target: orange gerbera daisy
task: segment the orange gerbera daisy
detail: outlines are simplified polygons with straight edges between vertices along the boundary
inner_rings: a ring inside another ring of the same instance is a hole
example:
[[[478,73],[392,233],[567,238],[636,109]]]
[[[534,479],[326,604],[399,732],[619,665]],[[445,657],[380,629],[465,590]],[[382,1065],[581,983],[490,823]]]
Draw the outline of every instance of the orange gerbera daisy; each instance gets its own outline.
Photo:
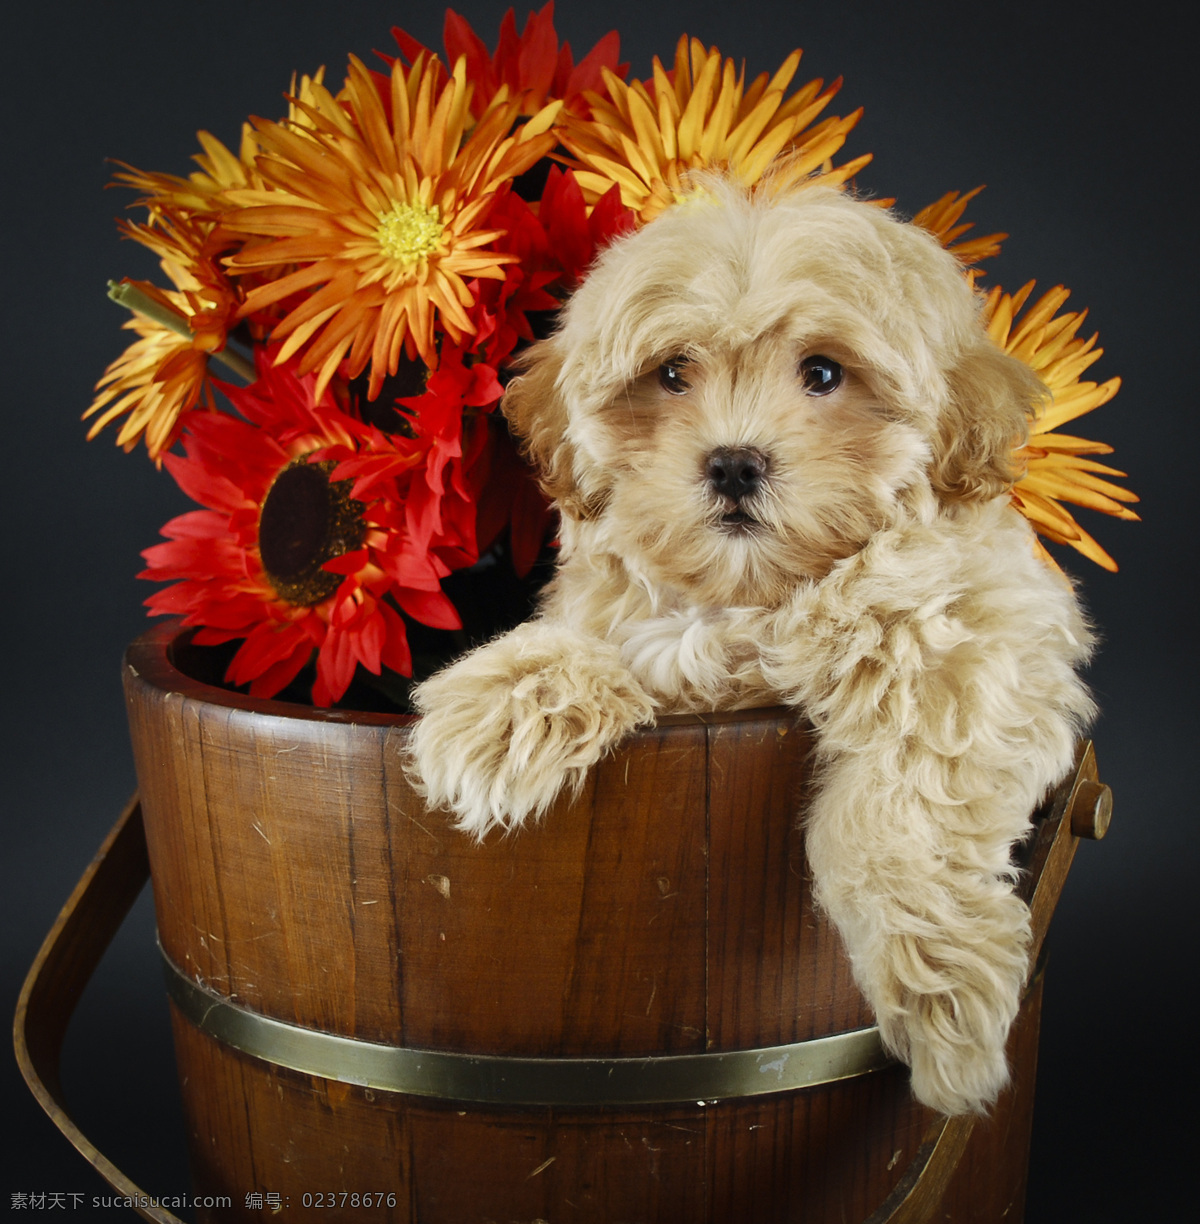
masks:
[[[602,72],[608,95],[586,94],[592,113],[590,121],[568,113],[563,118],[562,142],[572,156],[578,180],[591,202],[600,198],[615,182],[620,188],[622,201],[645,224],[690,190],[688,172],[707,167],[725,170],[748,187],[758,182],[773,161],[771,183],[782,189],[805,179],[840,186],[871,160],[868,154],[834,170],[830,161],[860,117],[861,110],[844,118],[830,117],[806,131],[842,85],[840,78],[822,92],[823,80],[813,80],[785,101],[784,95],[798,68],[801,52],[795,50],[772,77],[762,74],[746,90],[744,76],[719,51],[683,36],[678,42],[673,72],[668,73],[656,56],[651,80],[627,84],[607,69]]]
[[[514,132],[518,106],[502,91],[468,134],[470,91],[461,59],[449,79],[437,61],[420,56],[409,70],[398,59],[379,83],[355,57],[336,105],[321,85],[312,87],[319,105],[300,107],[310,126],[254,121],[263,154],[256,163],[266,188],[228,191],[225,198],[235,207],[223,220],[224,231],[251,240],[227,262],[236,273],[255,269],[280,276],[248,292],[242,316],[282,303],[291,308],[272,333],[282,344],[281,362],[299,353],[300,373],[317,371],[319,396],[344,359],[353,378],[370,366],[369,396],[376,397],[386,374],[395,373],[402,352],[436,366],[435,321],[456,343],[475,330],[466,309],[474,302],[467,282],[472,278],[504,279],[504,266],[517,257],[486,249],[501,232],[482,227],[496,192],[550,151],[555,139],[549,132],[559,104],[548,106]]]
[[[1139,497],[1104,477],[1125,477],[1125,473],[1085,456],[1113,452],[1106,444],[1056,432],[1058,428],[1109,401],[1119,389],[1120,379],[1113,378],[1101,384],[1081,380],[1081,376],[1102,354],[1095,335],[1085,341],[1076,335],[1088,312],[1057,313],[1070,294],[1061,285],[1047,292],[1017,320],[1036,283],[1031,281],[1013,296],[994,287],[986,301],[985,312],[991,337],[1004,350],[1026,362],[1046,384],[1051,399],[1032,425],[1028,444],[1017,453],[1026,470],[1012,491],[1013,501],[1045,538],[1071,546],[1110,572],[1118,569],[1114,560],[1077,522],[1063,501],[1136,522],[1140,517],[1123,503],[1137,503]]]

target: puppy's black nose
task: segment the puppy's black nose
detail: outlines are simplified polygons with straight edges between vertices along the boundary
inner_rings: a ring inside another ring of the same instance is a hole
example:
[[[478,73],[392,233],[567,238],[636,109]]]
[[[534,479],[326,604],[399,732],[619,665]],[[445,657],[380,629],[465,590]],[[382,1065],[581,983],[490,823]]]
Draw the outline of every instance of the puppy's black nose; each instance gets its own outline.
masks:
[[[706,461],[706,477],[716,492],[737,502],[755,493],[761,485],[767,470],[767,457],[757,449],[745,447],[721,447],[711,452]]]

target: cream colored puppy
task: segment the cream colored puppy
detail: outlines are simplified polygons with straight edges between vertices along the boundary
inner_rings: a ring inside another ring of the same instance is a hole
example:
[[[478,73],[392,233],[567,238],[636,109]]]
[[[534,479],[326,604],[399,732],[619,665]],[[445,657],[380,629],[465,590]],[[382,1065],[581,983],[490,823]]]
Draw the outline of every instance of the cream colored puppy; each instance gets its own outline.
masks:
[[[714,182],[606,252],[565,310],[558,334],[534,347],[504,406],[562,513],[560,565],[535,618],[466,656],[417,688],[411,769],[430,805],[452,809],[461,828],[475,837],[534,818],[631,730],[663,713],[790,703],[816,728],[820,786],[803,819],[819,899],[840,931],[889,1049],[910,1064],[916,1097],[948,1114],[984,1110],[1007,1081],[1004,1046],[1028,971],[1029,911],[1014,894],[1010,853],[1042,795],[1069,767],[1078,730],[1093,708],[1076,672],[1091,639],[1068,584],[1037,557],[1030,528],[1009,503],[1012,452],[1044,390],[1027,368],[992,345],[980,320],[980,303],[953,257],[922,230],[834,190],[811,188],[772,198]]]

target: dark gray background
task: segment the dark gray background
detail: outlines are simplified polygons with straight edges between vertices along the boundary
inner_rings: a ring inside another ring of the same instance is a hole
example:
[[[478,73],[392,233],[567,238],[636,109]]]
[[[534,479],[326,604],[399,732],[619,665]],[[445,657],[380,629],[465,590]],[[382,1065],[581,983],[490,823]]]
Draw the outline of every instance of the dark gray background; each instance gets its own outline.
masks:
[[[1122,563],[1119,576],[1070,562],[1107,641],[1090,675],[1105,714],[1095,732],[1102,773],[1117,795],[1110,840],[1081,848],[1052,932],[1027,1221],[1031,1224],[1178,1219],[1195,1146],[1194,995],[1197,870],[1194,791],[1185,765],[1195,752],[1195,482],[1195,73],[1179,5],[877,3],[864,0],[580,4],[560,3],[557,26],[580,53],[615,25],[637,76],[685,30],[746,61],[751,73],[774,68],[794,45],[806,48],[800,78],[845,76],[838,112],[867,108],[847,152],[876,152],[862,184],[912,211],[949,189],[989,185],[971,212],[981,231],[1010,231],[1003,258],[988,265],[989,281],[1070,285],[1108,350],[1096,372],[1124,377],[1123,392],[1078,430],[1109,441],[1144,501],[1142,526],[1088,516],[1086,524]],[[107,277],[153,275],[147,255],[119,239],[112,221],[128,197],[105,189],[114,156],[146,169],[186,173],[199,127],[233,144],[246,114],[279,115],[289,74],[326,63],[339,80],[346,53],[388,49],[393,22],[440,48],[441,8],[374,1],[232,0],[166,4],[144,0],[45,1],[6,17],[4,91],[4,483],[9,495],[3,611],[5,753],[4,996],[8,1009],[42,936],[134,785],[117,672],[122,648],[144,625],[138,553],[187,501],[141,454],[123,456],[108,435],[88,445],[78,418],[102,369],[124,346],[120,312],[103,298]],[[149,909],[144,897],[90,991],[70,1036],[65,1080],[77,1116],[110,1154],[154,1194],[181,1194],[187,1177]],[[2,1191],[104,1192],[102,1185],[38,1110],[6,1058],[3,1113],[10,1124]],[[478,0],[461,6],[491,46],[504,5]]]

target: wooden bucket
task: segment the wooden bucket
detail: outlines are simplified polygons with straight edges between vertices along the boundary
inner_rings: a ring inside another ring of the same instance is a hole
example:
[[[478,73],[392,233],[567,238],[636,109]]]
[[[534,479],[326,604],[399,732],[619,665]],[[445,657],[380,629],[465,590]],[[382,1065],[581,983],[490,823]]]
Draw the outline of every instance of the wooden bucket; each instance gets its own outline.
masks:
[[[230,1200],[213,1220],[318,1218],[438,1222],[829,1222],[925,1219],[936,1194],[942,1221],[1016,1221],[1022,1217],[1041,982],[1032,984],[1012,1039],[1015,1082],[986,1123],[951,1125],[911,1100],[905,1069],[886,1060],[835,933],[814,909],[797,816],[810,740],[782,709],[672,719],[639,734],[594,770],[576,803],[559,802],[542,825],[477,846],[415,798],[398,764],[407,718],[325,711],[235,695],[196,680],[187,640],[167,624],[138,639],[126,656],[127,700],[197,1193]],[[1034,914],[1043,931],[1074,846],[1060,828],[1072,792],[1066,787],[1031,852],[1058,875]]]

